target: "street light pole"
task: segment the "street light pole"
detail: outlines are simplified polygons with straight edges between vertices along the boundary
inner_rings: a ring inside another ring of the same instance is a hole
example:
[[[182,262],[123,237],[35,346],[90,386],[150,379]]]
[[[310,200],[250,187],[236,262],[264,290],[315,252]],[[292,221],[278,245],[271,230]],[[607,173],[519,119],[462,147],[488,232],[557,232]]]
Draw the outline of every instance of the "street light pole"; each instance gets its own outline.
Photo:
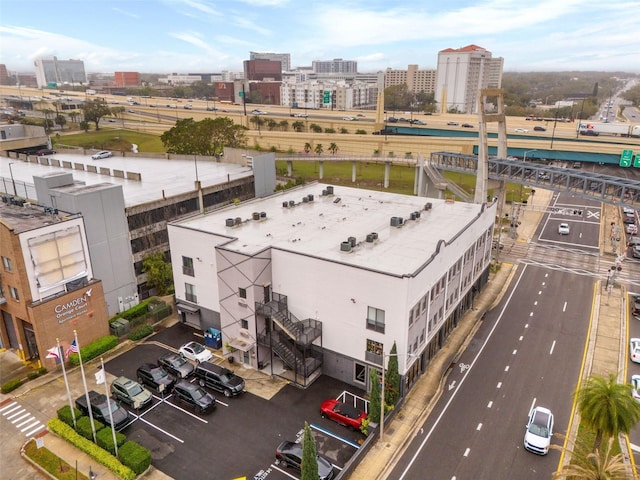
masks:
[[[14,192],[14,196],[17,196],[17,193],[16,186],[11,166],[15,163],[11,162],[7,165],[9,166],[10,174],[12,182]]]
[[[524,152],[523,162],[526,162],[527,154],[530,153],[538,151],[535,149],[531,150],[528,150]]]

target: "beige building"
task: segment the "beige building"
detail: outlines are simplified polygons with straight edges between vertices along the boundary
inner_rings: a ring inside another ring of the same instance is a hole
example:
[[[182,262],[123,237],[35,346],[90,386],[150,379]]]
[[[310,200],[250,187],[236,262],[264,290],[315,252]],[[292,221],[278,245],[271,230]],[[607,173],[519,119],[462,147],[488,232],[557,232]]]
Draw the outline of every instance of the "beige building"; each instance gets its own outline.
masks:
[[[409,92],[416,93],[422,92],[431,93],[435,92],[436,80],[436,70],[422,70],[418,69],[418,65],[412,64],[405,70],[395,70],[388,68],[385,73],[384,78],[384,88],[399,85],[406,84]]]

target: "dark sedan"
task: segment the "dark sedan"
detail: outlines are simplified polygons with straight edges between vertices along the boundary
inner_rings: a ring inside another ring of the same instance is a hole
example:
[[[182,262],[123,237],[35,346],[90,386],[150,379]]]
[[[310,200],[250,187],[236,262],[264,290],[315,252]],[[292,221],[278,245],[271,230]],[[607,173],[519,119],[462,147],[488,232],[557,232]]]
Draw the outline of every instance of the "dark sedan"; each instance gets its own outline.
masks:
[[[301,472],[302,458],[302,444],[288,441],[284,441],[277,447],[275,457],[277,458],[275,463],[285,468],[288,467],[292,467]],[[326,459],[318,454],[317,460],[318,466],[318,474],[320,480],[330,480],[334,477],[333,469],[333,465]]]
[[[215,398],[212,394],[208,393],[197,384],[189,382],[185,380],[182,380],[176,384],[173,391],[174,395],[178,400],[191,406],[198,412],[205,413],[216,408]]]

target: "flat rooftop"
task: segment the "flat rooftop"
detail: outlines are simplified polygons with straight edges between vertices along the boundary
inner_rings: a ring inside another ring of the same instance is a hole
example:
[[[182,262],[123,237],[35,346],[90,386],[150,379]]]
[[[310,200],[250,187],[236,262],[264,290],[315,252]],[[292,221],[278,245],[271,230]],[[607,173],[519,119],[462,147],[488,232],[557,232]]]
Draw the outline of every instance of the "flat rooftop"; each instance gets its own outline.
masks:
[[[81,215],[72,215],[64,212],[33,205],[27,202],[17,204],[13,204],[3,199],[6,195],[2,194],[0,197],[0,220],[13,230],[15,234],[19,234],[69,219],[78,217]]]
[[[435,251],[440,240],[450,241],[466,227],[478,215],[482,208],[479,204],[456,202],[345,187],[314,183],[275,194],[269,197],[252,200],[205,214],[200,214],[172,223],[182,227],[225,236],[233,240],[223,245],[226,249],[250,255],[271,247],[397,275],[411,274],[421,267]],[[356,246],[348,252],[342,250],[342,242],[347,242],[349,237],[355,237]],[[402,227],[391,226],[391,217],[402,217],[404,221]],[[377,234],[377,239],[367,242],[367,235]],[[413,221],[410,215],[417,211],[421,215]],[[331,187],[334,193],[322,195]],[[425,210],[426,203],[431,204],[431,209]]]
[[[16,183],[18,196],[24,197],[23,183],[33,185],[33,177],[50,175],[55,172],[71,172],[75,182],[83,182],[87,185],[110,183],[122,186],[126,208],[193,191],[195,190],[196,170],[196,160],[166,159],[118,156],[118,152],[114,152],[114,157],[97,160],[92,160],[90,155],[69,154],[56,154],[48,157],[75,164],[92,165],[97,167],[141,174],[140,181],[77,169],[28,163],[18,159],[0,158],[0,192],[13,193],[11,175]],[[219,163],[211,160],[197,159],[197,176],[203,188],[254,175],[252,170],[246,166],[227,163]]]

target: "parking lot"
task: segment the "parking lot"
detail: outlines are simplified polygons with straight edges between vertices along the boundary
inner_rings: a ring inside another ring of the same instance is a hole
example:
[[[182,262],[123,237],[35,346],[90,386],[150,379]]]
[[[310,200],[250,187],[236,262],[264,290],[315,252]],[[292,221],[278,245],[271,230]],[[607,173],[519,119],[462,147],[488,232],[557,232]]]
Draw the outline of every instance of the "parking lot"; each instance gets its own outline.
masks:
[[[336,474],[355,453],[364,437],[360,432],[354,431],[320,416],[319,407],[323,400],[338,397],[345,389],[357,395],[364,395],[361,391],[323,375],[305,390],[286,384],[267,399],[259,395],[257,382],[265,382],[264,374],[246,368],[246,392],[234,398],[226,398],[222,394],[212,391],[216,399],[216,408],[205,414],[196,413],[190,406],[177,402],[173,394],[163,396],[154,392],[153,404],[139,412],[129,408],[134,421],[121,432],[151,450],[153,466],[174,478],[201,478],[205,471],[210,478],[231,479],[240,477],[278,479],[299,478],[298,472],[275,465],[275,449],[284,440],[294,440],[301,438],[305,420],[312,426],[318,452],[332,463]],[[191,340],[197,340],[194,329],[178,324],[106,363],[106,369],[109,374],[136,379],[136,368],[144,362],[155,363],[162,354]]]

